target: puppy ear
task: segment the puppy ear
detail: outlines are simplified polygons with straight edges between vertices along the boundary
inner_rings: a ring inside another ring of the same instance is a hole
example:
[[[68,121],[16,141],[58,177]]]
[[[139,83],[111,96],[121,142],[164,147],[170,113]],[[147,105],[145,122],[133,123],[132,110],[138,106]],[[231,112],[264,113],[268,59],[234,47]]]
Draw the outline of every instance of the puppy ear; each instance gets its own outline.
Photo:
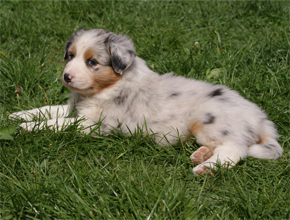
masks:
[[[82,29],[78,29],[73,35],[66,43],[65,45],[65,49],[64,60],[67,60],[68,58],[68,50],[71,45],[75,39],[75,38],[79,36],[84,32],[86,31],[85,29],[81,28]]]
[[[135,49],[132,40],[127,37],[123,35],[115,35],[112,39],[110,43],[110,47],[111,59],[112,66],[115,72],[121,74],[131,65],[136,55]]]

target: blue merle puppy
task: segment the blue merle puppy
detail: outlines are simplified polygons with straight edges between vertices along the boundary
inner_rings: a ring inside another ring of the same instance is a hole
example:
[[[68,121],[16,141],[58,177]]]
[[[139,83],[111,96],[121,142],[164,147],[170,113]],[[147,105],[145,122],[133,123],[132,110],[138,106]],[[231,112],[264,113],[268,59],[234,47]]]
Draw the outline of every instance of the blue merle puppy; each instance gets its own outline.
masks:
[[[25,130],[52,128],[57,130],[74,122],[79,118],[86,118],[79,126],[85,127],[84,132],[89,133],[93,127],[102,119],[100,130],[102,134],[107,134],[116,129],[128,133],[136,131],[137,127],[152,135],[156,142],[161,145],[174,144],[178,142],[178,137],[185,140],[191,135],[195,136],[197,143],[202,146],[190,156],[191,160],[199,165],[193,168],[193,173],[199,175],[207,172],[211,174],[217,163],[230,167],[235,165],[240,160],[249,156],[268,159],[276,159],[282,156],[283,150],[276,140],[278,136],[273,122],[269,121],[266,114],[255,104],[245,99],[236,92],[224,86],[211,84],[186,78],[169,73],[161,75],[150,70],[143,59],[137,57],[133,43],[128,37],[100,29],[85,30],[81,28],[69,39],[65,46],[65,54],[64,58],[67,62],[62,75],[63,84],[72,92],[67,105],[49,106],[11,114],[10,118],[24,118],[27,122],[20,124]],[[45,120],[41,124],[33,122],[34,117],[41,117]],[[68,117],[74,108],[76,113],[75,117]]]

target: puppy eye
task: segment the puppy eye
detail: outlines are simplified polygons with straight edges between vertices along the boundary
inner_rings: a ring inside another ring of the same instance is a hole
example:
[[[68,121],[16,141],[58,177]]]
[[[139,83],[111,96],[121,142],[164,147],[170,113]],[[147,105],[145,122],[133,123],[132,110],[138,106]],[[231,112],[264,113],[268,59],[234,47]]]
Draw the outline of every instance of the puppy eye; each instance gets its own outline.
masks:
[[[91,58],[86,61],[87,66],[94,66],[98,64],[98,62],[94,59]]]
[[[68,59],[68,60],[72,60],[74,57],[74,55],[73,54],[69,54]]]

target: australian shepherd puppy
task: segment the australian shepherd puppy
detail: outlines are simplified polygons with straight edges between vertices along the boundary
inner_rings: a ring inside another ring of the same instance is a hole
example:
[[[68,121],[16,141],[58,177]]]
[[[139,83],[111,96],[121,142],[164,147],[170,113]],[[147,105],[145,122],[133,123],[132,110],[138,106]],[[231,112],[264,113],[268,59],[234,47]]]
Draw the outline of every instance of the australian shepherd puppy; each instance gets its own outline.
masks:
[[[129,134],[141,128],[146,133],[151,135],[159,145],[176,144],[179,138],[186,140],[191,134],[195,137],[197,142],[201,147],[191,155],[190,159],[199,165],[193,169],[193,173],[199,175],[206,172],[210,173],[217,163],[229,167],[233,166],[240,160],[249,156],[268,159],[276,159],[282,156],[283,151],[276,139],[278,135],[273,123],[267,119],[267,115],[255,104],[245,99],[236,92],[224,86],[211,84],[186,78],[169,73],[160,75],[150,70],[143,59],[137,57],[133,43],[129,38],[123,35],[118,35],[102,29],[96,29],[88,30],[80,29],[66,42],[64,58],[67,62],[62,75],[63,84],[72,92],[67,105],[59,106],[47,106],[27,111],[16,112],[10,115],[11,119],[22,118],[28,122],[20,124],[26,130],[50,128],[57,130],[66,125],[73,123],[79,118],[86,118],[78,125],[86,128],[83,132],[90,133],[93,126],[98,124],[102,134],[107,134],[113,130],[117,129]],[[36,117],[47,119],[41,123],[31,122]],[[73,110],[76,112],[75,117],[70,117]]]

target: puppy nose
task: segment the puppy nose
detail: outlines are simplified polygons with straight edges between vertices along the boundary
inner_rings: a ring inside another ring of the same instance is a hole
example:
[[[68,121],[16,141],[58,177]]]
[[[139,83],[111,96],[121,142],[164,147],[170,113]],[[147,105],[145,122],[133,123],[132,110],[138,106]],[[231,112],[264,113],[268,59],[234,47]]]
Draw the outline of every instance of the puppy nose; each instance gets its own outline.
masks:
[[[65,72],[64,77],[65,82],[69,83],[70,81],[71,83],[71,78],[72,78],[70,74],[66,73]]]

